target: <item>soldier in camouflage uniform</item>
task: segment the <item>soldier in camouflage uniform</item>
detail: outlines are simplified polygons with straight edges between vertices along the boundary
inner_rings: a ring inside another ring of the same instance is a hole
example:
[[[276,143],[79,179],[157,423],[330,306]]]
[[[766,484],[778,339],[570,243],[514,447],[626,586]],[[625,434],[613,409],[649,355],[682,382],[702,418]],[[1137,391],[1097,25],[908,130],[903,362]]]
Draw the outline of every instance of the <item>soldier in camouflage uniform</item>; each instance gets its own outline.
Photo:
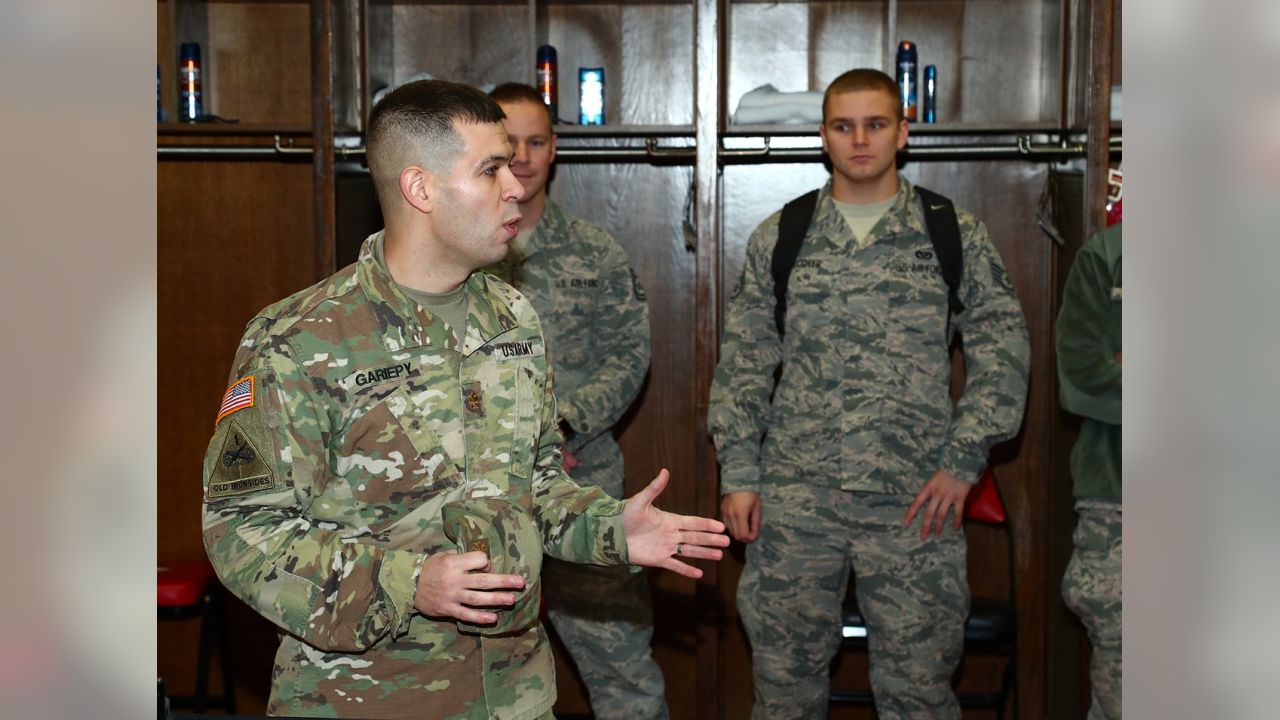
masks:
[[[534,87],[508,82],[490,92],[506,113],[505,126],[513,148],[512,171],[524,187],[519,232],[503,262],[487,269],[527,295],[542,320],[549,350],[556,362],[558,422],[566,438],[562,451],[566,470],[579,485],[602,488],[611,498],[623,497],[624,462],[611,429],[638,395],[651,357],[649,323],[642,287],[630,267],[625,251],[605,230],[563,209],[547,197],[547,185],[555,155],[555,137],[548,109]],[[649,651],[653,630],[652,607],[647,576],[621,567],[586,566],[549,559],[543,566],[544,594],[550,619],[585,682],[597,720],[654,720],[667,717],[663,674]]]
[[[1093,647],[1090,665],[1092,697],[1088,720],[1119,720],[1122,716],[1122,505],[1121,443],[1122,377],[1122,227],[1116,224],[1094,236],[1082,246],[1071,268],[1056,326],[1056,344],[1061,403],[1066,410],[1083,417],[1080,433],[1069,460],[1079,520],[1074,533],[1074,551],[1063,580],[1063,594],[1067,604],[1084,622]]]
[[[1013,435],[1019,427],[1027,383],[1028,337],[1018,301],[984,226],[967,212],[958,211],[964,265],[959,295],[966,309],[948,321],[948,294],[913,186],[895,171],[896,152],[906,144],[907,133],[893,80],[878,71],[856,70],[841,76],[827,89],[821,137],[835,172],[819,195],[815,213],[790,276],[784,336],[777,331],[772,266],[780,213],[768,217],[750,236],[743,271],[728,305],[721,355],[713,383],[709,421],[721,465],[722,514],[732,536],[750,544],[736,600],[753,649],[754,719],[826,717],[829,665],[840,643],[841,607],[851,569],[868,629],[871,684],[879,718],[960,718],[950,679],[960,659],[969,598],[961,514],[966,495],[984,467],[989,446]],[[968,383],[958,405],[949,396],[951,334],[963,334]],[[771,401],[774,371],[781,364],[781,375]],[[942,532],[949,512],[955,530]]]
[[[395,89],[374,108],[369,124],[368,159],[387,227],[366,240],[355,265],[264,310],[250,324],[240,344],[204,465],[204,542],[222,583],[286,632],[277,652],[268,711],[274,714],[371,718],[548,718],[556,695],[552,657],[541,624],[527,625],[539,553],[575,562],[658,566],[696,578],[702,573],[678,558],[716,559],[728,541],[719,522],[664,513],[651,504],[668,480],[666,471],[626,503],[572,482],[562,473],[552,376],[541,325],[531,304],[515,288],[475,270],[502,258],[516,229],[521,188],[508,167],[511,155],[498,105],[474,87],[426,80]],[[444,508],[496,497],[510,505],[487,520],[500,525],[494,542],[460,547],[445,533]],[[512,632],[492,634],[495,629],[509,617]]]

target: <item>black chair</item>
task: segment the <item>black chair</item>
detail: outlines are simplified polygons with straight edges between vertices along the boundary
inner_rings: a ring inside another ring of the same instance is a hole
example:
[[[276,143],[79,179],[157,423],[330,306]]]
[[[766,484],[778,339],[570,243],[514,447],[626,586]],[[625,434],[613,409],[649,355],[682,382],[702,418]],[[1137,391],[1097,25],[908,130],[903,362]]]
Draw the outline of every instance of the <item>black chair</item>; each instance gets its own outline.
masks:
[[[196,690],[194,696],[177,696],[169,698],[170,706],[190,707],[195,714],[202,714],[211,706],[223,708],[227,714],[235,714],[234,682],[225,607],[221,588],[209,563],[205,561],[194,563],[180,563],[158,567],[158,620],[180,620],[200,617],[201,625],[197,656]],[[223,694],[211,697],[208,693],[211,653],[216,642],[221,661]]]
[[[994,480],[994,475],[983,479],[991,484],[983,506],[976,509],[973,502],[966,505],[966,522],[977,522],[1001,526],[1008,541],[1010,595],[1004,599],[973,597],[965,626],[964,641],[964,654],[1004,657],[1005,664],[998,693],[958,693],[958,701],[962,708],[978,708],[995,709],[999,720],[1003,720],[1009,697],[1014,696],[1014,718],[1018,717],[1016,696],[1017,648],[1017,619],[1015,598],[1013,538]],[[865,620],[858,606],[855,593],[850,590],[845,599],[842,610],[842,652],[855,649],[865,652],[867,648],[867,629]],[[870,704],[874,701],[870,690],[831,689],[829,703]]]

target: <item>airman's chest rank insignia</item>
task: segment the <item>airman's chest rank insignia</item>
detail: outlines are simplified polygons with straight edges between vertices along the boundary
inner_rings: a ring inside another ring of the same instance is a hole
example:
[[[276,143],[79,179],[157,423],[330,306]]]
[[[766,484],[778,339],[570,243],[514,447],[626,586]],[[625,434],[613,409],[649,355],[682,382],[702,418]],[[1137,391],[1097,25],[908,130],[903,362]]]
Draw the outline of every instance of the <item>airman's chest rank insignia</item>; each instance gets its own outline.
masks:
[[[412,363],[404,362],[382,367],[361,369],[339,381],[339,385],[348,391],[405,378],[411,374]]]
[[[542,354],[542,345],[535,341],[513,341],[493,344],[491,356],[496,359],[512,359],[538,356]]]
[[[221,447],[210,475],[207,496],[210,500],[225,497],[249,494],[275,487],[277,478],[263,458],[250,435],[240,423],[233,419],[226,430]]]

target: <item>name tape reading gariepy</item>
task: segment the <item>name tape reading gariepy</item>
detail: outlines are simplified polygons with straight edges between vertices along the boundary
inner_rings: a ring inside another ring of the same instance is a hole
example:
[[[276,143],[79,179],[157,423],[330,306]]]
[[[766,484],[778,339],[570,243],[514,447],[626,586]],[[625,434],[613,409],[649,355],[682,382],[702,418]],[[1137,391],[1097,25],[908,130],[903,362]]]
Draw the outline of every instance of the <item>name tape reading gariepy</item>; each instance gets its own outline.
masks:
[[[412,362],[404,362],[388,366],[375,368],[362,369],[342,379],[338,384],[343,388],[349,390],[401,379],[407,377],[412,374]]]

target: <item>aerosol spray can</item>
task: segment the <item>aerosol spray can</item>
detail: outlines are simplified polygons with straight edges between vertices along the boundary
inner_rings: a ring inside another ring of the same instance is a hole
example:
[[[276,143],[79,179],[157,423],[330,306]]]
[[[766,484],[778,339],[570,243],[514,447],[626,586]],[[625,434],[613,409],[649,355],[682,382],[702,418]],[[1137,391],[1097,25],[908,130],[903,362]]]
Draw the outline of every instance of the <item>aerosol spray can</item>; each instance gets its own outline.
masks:
[[[179,77],[179,118],[184,121],[193,122],[204,114],[202,100],[202,86],[200,48],[198,43],[181,43],[180,50]]]
[[[605,123],[604,95],[605,91],[605,77],[604,68],[594,68],[580,67],[578,72],[580,103],[580,117],[579,121],[581,125],[601,125]]]
[[[549,109],[553,122],[558,121],[557,51],[552,45],[543,45],[537,49],[536,68],[537,88]]]
[[[927,65],[924,69],[924,82],[923,123],[936,123],[937,85],[937,70],[935,65]]]
[[[912,41],[902,40],[899,45],[896,58],[896,80],[899,90],[904,116],[907,120],[913,122],[917,120],[917,106],[918,82],[916,73],[918,60],[916,46]]]

